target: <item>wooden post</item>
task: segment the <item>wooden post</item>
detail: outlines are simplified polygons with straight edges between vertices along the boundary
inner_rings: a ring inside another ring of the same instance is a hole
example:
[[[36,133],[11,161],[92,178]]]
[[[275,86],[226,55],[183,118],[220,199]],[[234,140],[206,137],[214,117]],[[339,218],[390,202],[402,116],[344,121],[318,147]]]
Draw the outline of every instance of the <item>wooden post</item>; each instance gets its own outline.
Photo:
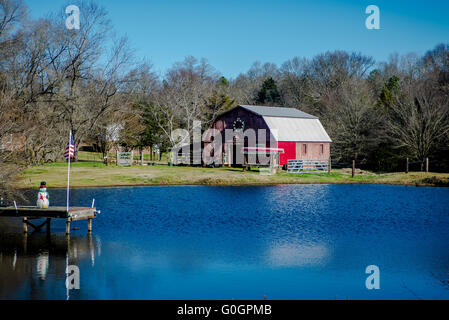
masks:
[[[224,166],[225,165],[224,160],[224,150],[222,149],[224,149],[222,146],[221,151],[221,166]]]
[[[331,157],[329,157],[328,162],[328,172],[330,175],[331,169]]]
[[[26,235],[28,232],[28,230],[27,217],[24,217],[23,220],[23,231]]]
[[[228,143],[228,167],[231,167],[231,157],[232,159],[231,151],[231,147]]]
[[[429,173],[429,158],[426,158],[426,173]]]
[[[92,231],[92,218],[88,218],[88,232],[91,233]]]
[[[70,254],[71,246],[70,239],[70,235],[68,234],[66,235],[67,247],[67,253]]]
[[[406,158],[406,166],[405,173],[408,174],[409,170],[409,158]]]
[[[118,166],[119,162],[119,152],[120,151],[116,150],[116,166]]]
[[[276,172],[276,168],[273,166],[275,165],[274,160],[274,154],[272,153],[270,153],[270,172],[271,174],[275,174]]]
[[[144,154],[142,149],[141,151],[140,157],[141,159],[141,165],[145,164],[144,163]]]
[[[355,160],[353,160],[352,163],[352,178],[354,178],[355,174]]]
[[[247,163],[246,159],[246,155],[244,153],[243,158],[244,158],[243,161],[243,171],[247,170],[246,169],[246,163]]]
[[[70,233],[70,227],[71,219],[70,217],[66,219],[66,235],[69,235]]]

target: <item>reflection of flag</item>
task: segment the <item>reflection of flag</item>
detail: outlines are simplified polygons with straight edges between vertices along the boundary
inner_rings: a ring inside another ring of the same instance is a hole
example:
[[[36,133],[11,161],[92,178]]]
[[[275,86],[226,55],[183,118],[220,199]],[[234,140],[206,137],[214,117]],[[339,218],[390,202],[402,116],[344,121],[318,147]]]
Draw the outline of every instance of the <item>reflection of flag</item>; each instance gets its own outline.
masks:
[[[49,257],[47,252],[45,252],[43,253],[38,255],[37,260],[37,272],[40,277],[41,280],[45,280],[46,276],[48,272],[49,262]]]
[[[70,130],[70,139],[65,150],[64,157],[67,160],[70,158],[68,157],[73,158],[74,156],[74,143],[72,133]]]

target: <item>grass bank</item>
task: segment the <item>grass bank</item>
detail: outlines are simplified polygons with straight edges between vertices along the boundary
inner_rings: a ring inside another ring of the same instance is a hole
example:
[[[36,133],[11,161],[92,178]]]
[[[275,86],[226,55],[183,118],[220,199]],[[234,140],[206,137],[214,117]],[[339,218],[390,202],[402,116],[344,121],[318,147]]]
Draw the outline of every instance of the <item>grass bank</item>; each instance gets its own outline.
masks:
[[[71,187],[129,186],[140,185],[259,185],[280,184],[347,183],[390,184],[428,186],[449,186],[449,173],[433,173],[411,172],[407,174],[403,173],[391,173],[377,174],[372,172],[357,170],[356,176],[352,179],[350,170],[346,169],[334,170],[330,173],[287,173],[283,171],[273,175],[265,175],[256,170],[242,172],[242,169],[230,168],[174,167],[170,167],[166,165],[125,167],[107,166],[99,162],[80,162],[72,164],[71,175]],[[54,163],[46,165],[29,167],[16,177],[15,184],[16,188],[38,188],[40,181],[46,181],[49,187],[66,187],[67,180],[67,163]]]

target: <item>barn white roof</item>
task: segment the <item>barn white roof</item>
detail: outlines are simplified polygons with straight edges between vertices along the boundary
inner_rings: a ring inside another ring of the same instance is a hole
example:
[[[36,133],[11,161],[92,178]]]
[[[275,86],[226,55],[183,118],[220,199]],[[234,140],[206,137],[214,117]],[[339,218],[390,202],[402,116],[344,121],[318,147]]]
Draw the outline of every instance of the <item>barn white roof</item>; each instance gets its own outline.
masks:
[[[264,119],[277,141],[291,141],[314,142],[332,142],[321,123],[318,117],[309,114],[294,108],[260,106],[239,105],[238,106],[223,113],[231,112],[235,109],[240,107],[259,115]]]
[[[304,112],[294,108],[276,107],[261,106],[239,105],[241,107],[245,109],[260,115],[262,116],[277,117],[282,117],[301,118],[314,119],[318,119],[317,117]]]
[[[277,141],[293,141],[316,142],[332,142],[318,118],[304,118],[282,117],[263,116],[264,119]]]

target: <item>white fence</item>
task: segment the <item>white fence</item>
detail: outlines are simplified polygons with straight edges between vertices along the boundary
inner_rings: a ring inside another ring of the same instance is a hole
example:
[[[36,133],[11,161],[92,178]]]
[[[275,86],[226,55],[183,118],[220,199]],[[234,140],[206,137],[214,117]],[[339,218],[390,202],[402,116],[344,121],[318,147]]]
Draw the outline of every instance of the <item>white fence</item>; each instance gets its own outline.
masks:
[[[132,166],[133,162],[133,152],[120,152],[122,153],[117,152],[117,165],[120,166]]]
[[[292,173],[298,173],[313,172],[320,171],[327,172],[329,169],[329,160],[325,159],[306,159],[302,160],[288,160],[287,163],[287,172]]]

